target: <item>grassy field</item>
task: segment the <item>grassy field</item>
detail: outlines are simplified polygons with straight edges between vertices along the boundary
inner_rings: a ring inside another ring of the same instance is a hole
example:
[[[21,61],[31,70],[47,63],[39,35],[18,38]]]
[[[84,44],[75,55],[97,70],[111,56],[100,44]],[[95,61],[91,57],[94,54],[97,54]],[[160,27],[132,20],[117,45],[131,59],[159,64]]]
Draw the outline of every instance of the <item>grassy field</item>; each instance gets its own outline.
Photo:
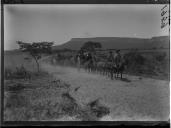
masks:
[[[4,68],[7,68],[13,70],[13,71],[16,70],[16,67],[21,67],[22,64],[27,70],[34,71],[36,70],[36,64],[29,54],[27,53],[19,52],[15,52],[13,53],[8,53],[4,54]]]
[[[11,55],[5,55],[5,68],[12,70],[14,72],[16,72],[16,67],[21,67],[22,63],[26,69],[26,71],[31,72],[31,79],[16,78],[10,79],[5,79],[4,85],[5,89],[4,91],[5,95],[4,110],[4,121],[41,121],[45,120],[58,121],[75,121],[73,120],[80,121],[97,121],[103,116],[109,113],[109,108],[106,107],[100,104],[99,102],[93,101],[89,103],[83,107],[79,105],[76,101],[70,94],[70,85],[59,79],[54,78],[53,75],[46,72],[41,69],[41,72],[39,73],[36,72],[36,66],[33,60],[25,60],[24,58],[28,57],[28,54],[23,54],[19,54]]]
[[[20,80],[10,81],[5,81],[5,106],[4,115],[5,113],[4,119],[7,121],[20,121],[51,120],[61,120],[63,119],[64,121],[71,120],[86,120],[84,121],[93,120],[98,120],[98,118],[104,115],[109,111],[107,108],[99,106],[98,107],[96,103],[96,108],[94,109],[89,105],[88,104],[86,108],[82,108],[69,93],[69,89],[70,85],[64,83],[64,82],[57,80],[52,79],[51,77],[47,78],[47,75],[46,77],[42,77],[33,81],[29,82],[24,81]]]

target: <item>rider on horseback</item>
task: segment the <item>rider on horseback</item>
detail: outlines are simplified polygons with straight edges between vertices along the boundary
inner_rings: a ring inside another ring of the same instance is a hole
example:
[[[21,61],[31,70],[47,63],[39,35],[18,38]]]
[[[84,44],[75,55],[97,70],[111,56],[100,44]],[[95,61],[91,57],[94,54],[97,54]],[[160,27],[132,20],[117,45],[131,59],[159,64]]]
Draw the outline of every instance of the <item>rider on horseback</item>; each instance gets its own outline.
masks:
[[[90,71],[91,67],[92,67],[93,61],[92,54],[88,51],[87,50],[84,54],[84,59],[82,60],[84,60],[83,64],[86,70]]]
[[[79,52],[76,56],[76,59],[79,64],[80,64],[81,58],[81,54]]]
[[[111,51],[109,51],[109,55],[107,59],[108,65],[110,69],[112,69],[114,65],[114,59],[113,52]]]
[[[121,57],[120,50],[116,50],[115,54],[114,55],[114,63],[116,67],[119,67],[121,63]]]
[[[113,52],[111,51],[109,51],[109,55],[107,59],[107,61],[105,65],[105,69],[107,72],[107,74],[108,72],[111,78],[112,79],[113,79],[114,65],[114,59]]]
[[[83,51],[79,51],[76,56],[75,59],[75,61],[77,65],[78,70],[80,70],[82,62],[83,58],[84,60],[83,55]]]
[[[88,51],[87,57],[87,61],[90,61],[91,63],[92,59],[92,54],[89,52]]]
[[[113,63],[114,61],[114,57],[111,50],[110,52],[109,50],[109,55],[107,59],[109,63],[110,62]]]
[[[116,52],[114,56],[114,59],[116,67],[116,75],[117,79],[120,73],[121,76],[121,80],[122,79],[122,75],[124,70],[125,70],[126,65],[125,60],[123,57],[122,55],[121,57],[120,50],[116,50]]]

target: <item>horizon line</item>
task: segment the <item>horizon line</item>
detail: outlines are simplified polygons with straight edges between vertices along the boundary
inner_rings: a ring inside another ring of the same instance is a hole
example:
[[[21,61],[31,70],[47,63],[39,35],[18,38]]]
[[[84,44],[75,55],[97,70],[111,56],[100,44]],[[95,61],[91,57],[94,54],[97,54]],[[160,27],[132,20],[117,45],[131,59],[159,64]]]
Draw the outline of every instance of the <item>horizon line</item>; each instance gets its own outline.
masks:
[[[151,39],[157,37],[170,37],[170,35],[164,35],[160,36],[152,36],[148,38],[138,37],[121,37],[123,36],[118,37],[114,37],[108,36],[110,37],[106,36],[102,37],[103,36],[99,37],[77,37],[69,38],[71,39],[65,42],[60,44],[53,45],[52,47],[55,46],[59,46],[64,44],[73,39],[82,39],[95,38],[128,38],[141,39]],[[4,51],[17,50],[19,49],[5,49],[7,50],[3,49]],[[43,41],[37,41],[40,42],[45,42]],[[56,43],[55,42],[56,41],[51,41],[53,42],[55,43],[54,44]]]

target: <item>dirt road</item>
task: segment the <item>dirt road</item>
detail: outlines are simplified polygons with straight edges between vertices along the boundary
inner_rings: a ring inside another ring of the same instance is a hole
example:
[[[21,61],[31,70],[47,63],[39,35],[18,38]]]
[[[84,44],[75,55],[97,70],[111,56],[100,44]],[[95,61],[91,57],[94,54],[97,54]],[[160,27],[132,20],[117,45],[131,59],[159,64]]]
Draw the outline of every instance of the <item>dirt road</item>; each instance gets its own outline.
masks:
[[[102,118],[101,120],[106,121],[134,121],[132,120],[139,121],[145,121],[168,120],[169,116],[169,81],[158,80],[147,78],[132,76],[124,75],[125,81],[117,80],[111,80],[104,76],[98,74],[88,73],[82,70],[78,71],[78,70],[74,68],[54,66],[47,64],[42,64],[42,68],[52,74],[56,79],[60,79],[71,85],[71,94],[77,101],[81,105],[85,104],[96,99],[100,98],[100,101],[106,105],[110,108],[110,114]]]

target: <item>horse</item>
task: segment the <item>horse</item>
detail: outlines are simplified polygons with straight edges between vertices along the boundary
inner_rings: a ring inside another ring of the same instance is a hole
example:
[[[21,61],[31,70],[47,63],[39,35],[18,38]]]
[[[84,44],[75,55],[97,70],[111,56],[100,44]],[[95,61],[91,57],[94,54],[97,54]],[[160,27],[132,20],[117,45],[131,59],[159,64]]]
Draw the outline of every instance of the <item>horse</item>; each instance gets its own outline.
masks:
[[[56,58],[54,56],[51,61],[51,64],[54,65],[56,64]]]
[[[97,70],[97,56],[94,54],[92,54],[92,56],[90,60],[89,67],[92,73],[93,71],[95,73]]]
[[[80,70],[81,64],[81,59],[78,55],[77,60],[77,66],[78,70]]]
[[[81,67],[85,67],[83,66],[86,61],[86,55],[82,53],[80,53],[76,55],[74,60],[75,60],[76,65],[78,70],[80,70]]]
[[[98,73],[99,71],[99,73],[104,75],[105,71],[105,65],[106,67],[105,63],[107,62],[101,61],[100,61],[96,63],[96,69]]]
[[[113,75],[115,72],[115,70],[113,62],[106,62],[106,71],[107,73],[105,74],[113,80]]]
[[[127,65],[127,62],[123,57],[120,62],[116,64],[115,63],[114,69],[115,67],[115,78],[119,78],[119,73],[120,75],[121,80],[122,78],[122,76],[125,69]]]
[[[89,72],[91,72],[92,68],[92,61],[90,60],[86,61],[83,63],[83,65],[84,69]]]
[[[87,53],[81,55],[81,65],[83,65],[83,67],[86,71],[91,72],[93,72],[95,70],[95,66],[96,64],[94,59],[90,53],[85,54]]]
[[[105,64],[105,71],[107,76],[109,76],[113,81],[114,74],[116,79],[117,78],[118,78],[120,74],[120,76],[122,80],[122,75],[124,70],[125,70],[126,63],[125,59],[121,56],[115,56],[117,57],[113,60],[115,61],[107,61]]]

